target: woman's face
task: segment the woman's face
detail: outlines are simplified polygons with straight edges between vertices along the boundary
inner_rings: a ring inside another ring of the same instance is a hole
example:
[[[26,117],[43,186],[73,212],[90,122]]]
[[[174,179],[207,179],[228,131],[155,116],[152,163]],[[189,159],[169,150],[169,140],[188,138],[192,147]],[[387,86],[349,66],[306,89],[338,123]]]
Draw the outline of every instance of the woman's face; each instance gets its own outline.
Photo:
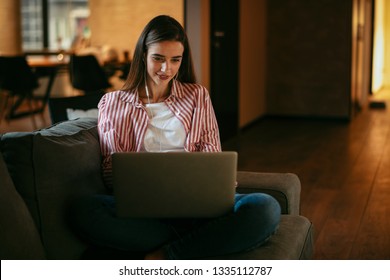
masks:
[[[184,50],[182,43],[175,41],[164,41],[152,44],[151,44],[148,49],[146,58],[147,62],[147,79],[149,83],[152,83],[157,86],[167,86],[172,79],[174,78],[180,67]]]

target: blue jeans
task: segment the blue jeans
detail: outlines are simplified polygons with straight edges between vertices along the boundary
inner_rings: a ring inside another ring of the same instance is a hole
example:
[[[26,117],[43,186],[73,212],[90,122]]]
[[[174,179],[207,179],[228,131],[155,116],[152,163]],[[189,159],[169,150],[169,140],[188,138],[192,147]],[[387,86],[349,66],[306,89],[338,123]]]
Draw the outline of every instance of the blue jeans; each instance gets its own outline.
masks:
[[[261,193],[254,193],[250,194],[236,194],[234,211],[219,218],[207,219],[152,219],[130,218],[118,218],[115,213],[115,200],[113,196],[107,195],[95,195],[79,199],[72,204],[70,211],[71,221],[77,232],[92,243],[98,246],[139,253],[148,253],[158,249],[163,248],[168,259],[198,259],[240,252],[250,250],[264,243],[277,229],[280,219],[281,211],[278,202],[271,196]]]

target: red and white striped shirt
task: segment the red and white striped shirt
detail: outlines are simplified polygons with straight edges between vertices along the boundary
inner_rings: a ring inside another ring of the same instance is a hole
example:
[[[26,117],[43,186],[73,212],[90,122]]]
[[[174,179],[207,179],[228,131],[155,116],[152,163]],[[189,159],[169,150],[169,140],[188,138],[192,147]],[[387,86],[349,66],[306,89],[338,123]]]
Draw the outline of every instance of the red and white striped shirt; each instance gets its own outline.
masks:
[[[126,91],[116,91],[105,94],[99,104],[98,130],[103,160],[102,164],[104,175],[107,180],[107,184],[111,179],[111,155],[115,152],[140,152],[148,125],[149,119],[146,109],[139,98],[137,89],[130,92]],[[206,88],[198,84],[182,83],[174,80],[171,92],[171,94],[164,102],[172,112],[182,123],[186,132],[186,138],[184,147],[185,151],[192,152],[200,151],[205,152],[217,152],[221,151],[221,146],[218,126],[209,94]]]

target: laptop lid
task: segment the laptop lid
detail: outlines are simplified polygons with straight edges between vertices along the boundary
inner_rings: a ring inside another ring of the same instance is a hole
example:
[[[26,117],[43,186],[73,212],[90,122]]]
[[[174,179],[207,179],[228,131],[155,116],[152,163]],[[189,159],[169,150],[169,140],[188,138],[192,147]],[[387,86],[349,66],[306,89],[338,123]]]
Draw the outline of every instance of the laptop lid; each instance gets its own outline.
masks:
[[[215,217],[225,214],[233,209],[234,203],[237,163],[237,152],[200,152],[148,153],[144,152],[136,153],[127,153],[116,153],[112,154],[113,174],[113,184],[116,201],[117,215],[121,217],[179,218],[188,217]]]

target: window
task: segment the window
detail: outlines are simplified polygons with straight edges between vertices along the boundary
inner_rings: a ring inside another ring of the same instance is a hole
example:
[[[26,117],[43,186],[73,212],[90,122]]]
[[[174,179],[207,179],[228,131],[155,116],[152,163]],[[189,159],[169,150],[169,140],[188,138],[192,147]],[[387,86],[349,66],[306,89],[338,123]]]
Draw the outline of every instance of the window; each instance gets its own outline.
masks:
[[[33,50],[41,50],[45,48],[51,50],[66,49],[70,49],[75,43],[79,43],[84,40],[88,40],[90,35],[88,24],[89,9],[88,8],[88,0],[22,0],[21,4],[22,14],[22,25],[23,47],[24,51]],[[43,25],[46,23],[47,27]]]
[[[83,40],[88,40],[90,36],[88,25],[88,20],[89,12],[87,0],[49,0],[49,40],[49,49],[70,49],[73,45],[78,43]]]
[[[42,0],[23,0],[21,7],[22,28],[23,48],[24,50],[41,49],[43,48],[43,38],[42,15]]]

